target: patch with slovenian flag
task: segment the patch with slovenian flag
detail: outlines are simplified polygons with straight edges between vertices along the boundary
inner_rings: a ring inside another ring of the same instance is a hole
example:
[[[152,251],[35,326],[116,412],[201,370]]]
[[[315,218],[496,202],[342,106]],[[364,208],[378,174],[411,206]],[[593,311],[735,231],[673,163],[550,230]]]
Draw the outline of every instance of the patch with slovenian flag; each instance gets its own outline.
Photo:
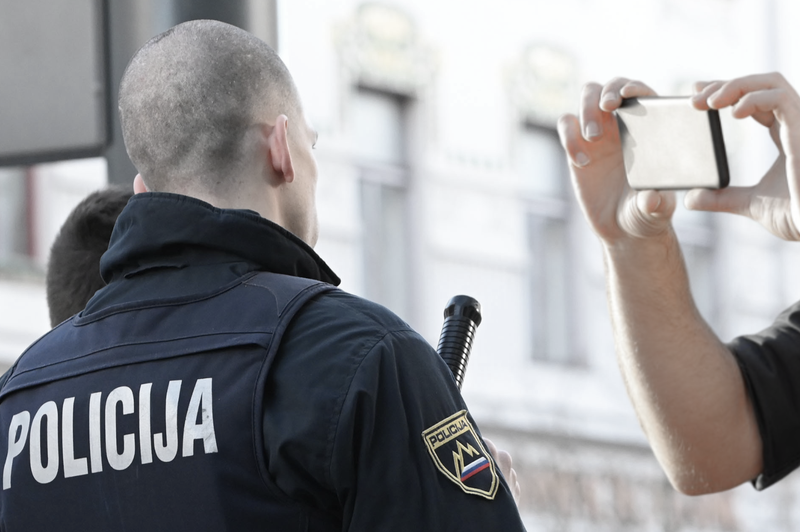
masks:
[[[482,441],[468,419],[466,410],[462,410],[424,431],[422,436],[437,468],[447,477],[467,493],[484,497],[491,500],[495,497],[499,482],[494,462],[484,446]]]

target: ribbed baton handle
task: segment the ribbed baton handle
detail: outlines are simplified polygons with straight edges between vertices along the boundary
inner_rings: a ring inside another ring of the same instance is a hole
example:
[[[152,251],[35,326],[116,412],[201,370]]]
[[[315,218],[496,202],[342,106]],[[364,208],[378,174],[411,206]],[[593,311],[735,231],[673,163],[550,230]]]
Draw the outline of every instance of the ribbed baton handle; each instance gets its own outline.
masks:
[[[449,301],[444,311],[444,321],[437,350],[439,354],[445,361],[455,377],[457,385],[460,391],[462,385],[474,339],[475,332],[482,320],[479,302],[470,296],[462,295],[456,295]]]

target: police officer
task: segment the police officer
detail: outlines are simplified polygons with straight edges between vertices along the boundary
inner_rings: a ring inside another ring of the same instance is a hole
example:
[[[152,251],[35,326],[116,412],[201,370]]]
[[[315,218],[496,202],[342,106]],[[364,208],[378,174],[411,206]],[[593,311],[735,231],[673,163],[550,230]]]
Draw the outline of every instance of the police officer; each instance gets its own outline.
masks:
[[[305,120],[293,80],[270,47],[240,29],[214,21],[191,21],[153,38],[134,56],[122,80],[119,103],[126,149],[140,173],[134,181],[135,195],[119,217],[100,271],[108,285],[96,294],[81,313],[55,328],[24,353],[0,383],[0,456],[4,457],[0,518],[2,530],[198,530],[407,531],[524,530],[510,489],[485,445],[445,365],[422,338],[388,310],[334,288],[340,280],[311,249],[317,240],[315,133]]]

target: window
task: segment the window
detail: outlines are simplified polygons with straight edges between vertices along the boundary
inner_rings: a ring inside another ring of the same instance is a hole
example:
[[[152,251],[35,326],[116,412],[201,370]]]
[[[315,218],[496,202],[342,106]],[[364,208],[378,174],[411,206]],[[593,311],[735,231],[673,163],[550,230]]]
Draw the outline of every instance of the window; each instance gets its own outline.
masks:
[[[389,308],[405,319],[409,320],[410,304],[409,256],[408,213],[408,180],[406,146],[405,106],[403,99],[394,95],[360,88],[355,95],[354,118],[354,149],[360,171],[360,198],[362,218],[363,278],[364,296]]]
[[[572,282],[569,235],[568,173],[563,152],[554,130],[526,124],[520,132],[517,159],[526,205],[529,262],[527,267],[531,331],[530,338],[533,359],[570,364],[580,362],[571,333],[572,328],[570,308],[572,296]]]
[[[566,195],[569,182],[563,149],[560,145],[555,130],[529,125],[524,125],[519,138],[518,163],[518,170],[522,178],[524,190],[530,195],[541,198],[548,198],[563,202]]]
[[[677,199],[678,206],[673,219],[677,234],[680,241],[689,277],[693,298],[702,316],[713,326],[717,318],[716,291],[714,270],[715,250],[715,241],[710,212],[690,211],[683,208],[683,199],[680,195]]]

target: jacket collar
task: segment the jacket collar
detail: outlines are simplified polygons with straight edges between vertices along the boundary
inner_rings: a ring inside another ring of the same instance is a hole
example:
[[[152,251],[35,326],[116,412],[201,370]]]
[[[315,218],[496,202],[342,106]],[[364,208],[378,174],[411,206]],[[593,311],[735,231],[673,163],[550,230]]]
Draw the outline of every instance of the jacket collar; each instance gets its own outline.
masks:
[[[254,264],[261,270],[319,280],[338,286],[340,280],[324,261],[303,241],[282,227],[249,210],[220,209],[195,198],[169,193],[141,193],[133,196],[117,220],[108,248],[100,263],[101,275],[106,283],[153,268],[189,266],[203,256],[218,256],[235,257]]]

